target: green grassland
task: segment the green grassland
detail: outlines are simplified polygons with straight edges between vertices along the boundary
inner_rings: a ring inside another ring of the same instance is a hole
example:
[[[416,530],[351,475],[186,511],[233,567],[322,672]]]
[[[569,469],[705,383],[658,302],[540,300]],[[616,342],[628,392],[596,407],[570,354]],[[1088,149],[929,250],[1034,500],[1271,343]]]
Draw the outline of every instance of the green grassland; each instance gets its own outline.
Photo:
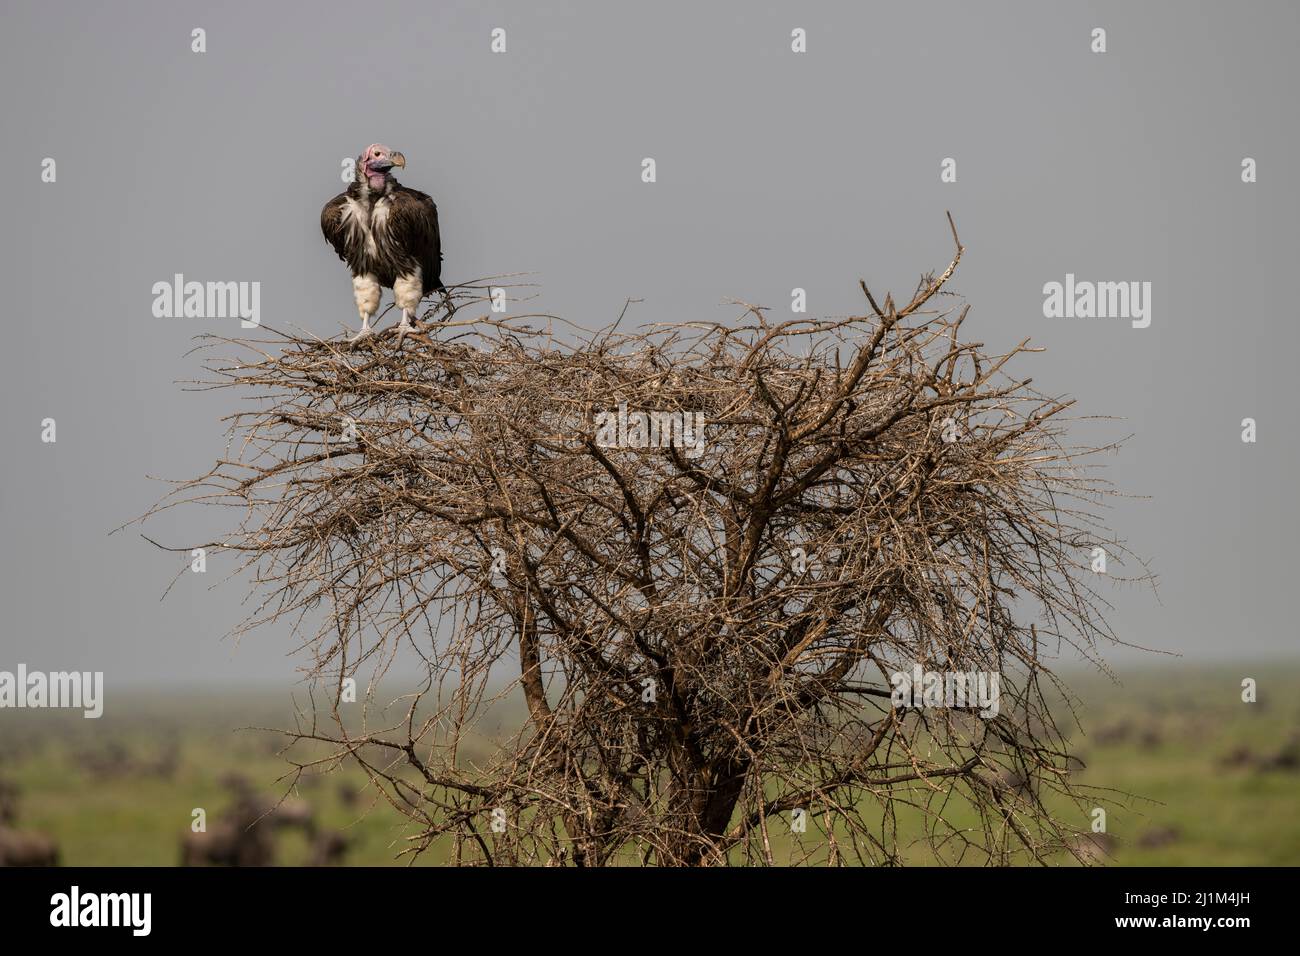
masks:
[[[1072,686],[1086,706],[1080,716],[1083,729],[1072,734],[1071,750],[1084,756],[1088,769],[1079,775],[1079,784],[1116,791],[1118,805],[1108,803],[1108,832],[1117,839],[1112,862],[1118,865],[1300,865],[1300,666],[1272,664],[1223,669],[1149,668],[1122,675],[1120,687],[1098,678],[1072,681]],[[1243,703],[1241,682],[1246,676],[1256,679],[1259,694],[1255,703]],[[1162,845],[1143,846],[1161,829],[1178,833]]]
[[[1072,780],[1089,795],[1082,808],[1060,801],[1050,803],[1061,818],[1086,831],[1090,805],[1104,805],[1113,846],[1104,862],[1113,865],[1300,865],[1300,664],[1238,668],[1148,667],[1121,671],[1121,684],[1093,675],[1067,675],[1082,728],[1070,732],[1070,750],[1087,764]],[[234,800],[225,777],[236,771],[269,795],[285,793],[288,764],[277,752],[284,738],[244,728],[290,726],[293,706],[284,693],[120,693],[97,722],[62,712],[0,711],[0,776],[22,788],[17,827],[45,831],[59,842],[62,863],[74,865],[174,865],[194,808],[203,807],[212,821]],[[319,825],[348,835],[348,865],[406,865],[398,856],[414,830],[378,797],[357,768],[345,765],[327,774],[301,778],[294,793],[312,805]],[[773,821],[771,843],[774,860],[825,859],[816,844],[825,840],[815,825],[795,836],[782,821]],[[897,817],[906,863],[936,862],[923,837],[924,820],[918,812],[903,811]],[[307,837],[287,830],[277,841],[277,862],[294,866],[308,859]],[[1246,675],[1259,681],[1259,701],[1243,704],[1239,682]],[[956,805],[944,811],[945,821],[960,827],[975,823]],[[494,746],[489,735],[471,745],[469,759],[485,757]],[[435,846],[416,865],[446,863],[447,847]]]

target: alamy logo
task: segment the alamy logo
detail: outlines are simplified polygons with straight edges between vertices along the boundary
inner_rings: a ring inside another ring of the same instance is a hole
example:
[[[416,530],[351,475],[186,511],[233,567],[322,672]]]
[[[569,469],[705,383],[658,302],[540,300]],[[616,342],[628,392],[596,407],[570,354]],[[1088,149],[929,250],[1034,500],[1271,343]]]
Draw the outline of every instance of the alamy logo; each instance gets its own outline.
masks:
[[[240,318],[242,328],[257,328],[260,323],[260,281],[195,282],[185,282],[183,274],[174,274],[173,282],[160,281],[153,284],[152,292],[155,297],[152,310],[156,318]]]
[[[56,893],[51,898],[50,925],[56,927],[130,927],[136,937],[147,936],[151,933],[151,893],[81,893],[78,886],[73,885],[68,893]]]
[[[1064,283],[1052,281],[1043,286],[1044,301],[1043,316],[1049,318],[1129,318],[1133,328],[1147,328],[1151,322],[1151,281],[1109,282],[1076,281],[1074,274],[1068,272]]]
[[[620,403],[617,411],[601,412],[595,416],[596,430],[595,443],[601,447],[640,448],[659,448],[680,447],[687,458],[696,458],[703,454],[705,418],[703,412],[654,411],[628,413],[626,403]]]
[[[103,712],[103,672],[29,672],[25,664],[19,663],[16,672],[0,671],[0,708],[83,708],[85,718],[99,718]]]
[[[910,672],[898,671],[891,674],[890,681],[893,686],[891,698],[894,707],[933,708],[978,708],[981,717],[987,719],[996,718],[1000,709],[1000,675],[996,672],[951,672],[925,671],[918,662]]]

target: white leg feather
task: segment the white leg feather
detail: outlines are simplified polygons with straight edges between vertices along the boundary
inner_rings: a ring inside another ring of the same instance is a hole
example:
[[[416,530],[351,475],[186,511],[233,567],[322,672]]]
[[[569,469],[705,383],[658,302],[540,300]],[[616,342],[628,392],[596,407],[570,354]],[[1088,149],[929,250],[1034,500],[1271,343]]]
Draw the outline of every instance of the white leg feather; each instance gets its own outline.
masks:
[[[370,319],[378,310],[381,296],[381,287],[376,277],[372,275],[353,276],[354,297],[359,314],[362,320],[362,328],[353,341],[370,334],[371,330],[369,325]]]
[[[402,310],[401,329],[406,332],[414,327],[412,322],[421,302],[423,288],[421,272],[418,268],[413,274],[402,276],[397,279],[393,285],[395,303]]]

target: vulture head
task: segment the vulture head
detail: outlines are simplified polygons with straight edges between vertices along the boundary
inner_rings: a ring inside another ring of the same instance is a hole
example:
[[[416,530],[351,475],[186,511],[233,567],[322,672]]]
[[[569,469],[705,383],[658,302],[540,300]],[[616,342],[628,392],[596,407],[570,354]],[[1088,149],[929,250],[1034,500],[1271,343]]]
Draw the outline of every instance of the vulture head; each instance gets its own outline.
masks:
[[[391,178],[391,171],[394,167],[405,168],[405,159],[402,153],[390,149],[382,144],[375,143],[369,146],[365,152],[358,158],[357,171],[358,180],[364,177],[371,189],[380,190]]]

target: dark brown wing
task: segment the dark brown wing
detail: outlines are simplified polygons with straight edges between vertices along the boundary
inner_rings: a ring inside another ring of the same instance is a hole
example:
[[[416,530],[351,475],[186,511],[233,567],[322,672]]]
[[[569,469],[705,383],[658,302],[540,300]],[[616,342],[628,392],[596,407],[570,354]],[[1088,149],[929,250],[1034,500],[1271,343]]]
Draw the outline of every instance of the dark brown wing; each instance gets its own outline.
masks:
[[[420,191],[399,186],[389,195],[388,235],[404,256],[415,260],[420,265],[423,282],[423,294],[443,288],[440,276],[442,257],[437,208],[431,197]]]
[[[348,257],[348,230],[344,227],[343,212],[349,197],[345,191],[334,198],[323,207],[321,215],[321,226],[324,236],[342,260],[351,264]]]

